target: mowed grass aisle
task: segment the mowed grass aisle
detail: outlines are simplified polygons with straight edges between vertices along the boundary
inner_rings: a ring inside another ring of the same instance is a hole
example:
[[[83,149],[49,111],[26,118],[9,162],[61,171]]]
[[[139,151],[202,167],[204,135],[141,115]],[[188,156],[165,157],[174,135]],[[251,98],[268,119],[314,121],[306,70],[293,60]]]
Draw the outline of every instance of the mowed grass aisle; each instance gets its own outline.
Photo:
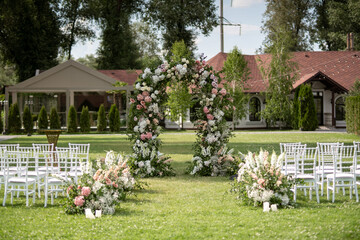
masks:
[[[162,152],[171,155],[174,160],[172,164],[177,173],[177,177],[144,179],[150,185],[145,189],[128,198],[117,210],[115,215],[93,220],[85,219],[85,215],[65,215],[60,203],[61,198],[56,199],[54,206],[43,208],[43,199],[37,199],[36,204],[26,209],[23,197],[16,199],[13,206],[7,201],[7,207],[0,207],[0,239],[186,239],[245,239],[249,238],[264,239],[360,239],[360,203],[350,200],[348,196],[337,195],[337,201],[333,204],[326,200],[325,196],[321,198],[321,203],[317,204],[315,200],[310,201],[302,193],[299,198],[298,207],[294,209],[283,209],[277,212],[263,213],[262,209],[239,205],[234,195],[228,193],[231,181],[226,178],[216,177],[194,177],[183,174],[192,155],[192,147],[196,136],[191,134],[165,134],[161,137],[164,142]],[[230,146],[239,151],[258,151],[260,147],[270,151],[274,150],[279,151],[279,142],[290,142],[301,141],[313,147],[317,141],[327,142],[340,141],[349,144],[354,140],[360,141],[358,136],[340,133],[262,133],[238,133],[231,139]],[[79,143],[91,143],[91,157],[104,156],[106,150],[113,150],[127,153],[131,153],[131,145],[125,136],[97,135],[77,136],[61,135],[58,146],[66,146],[68,142]],[[28,147],[33,142],[46,143],[45,135],[13,139],[2,143],[18,143]],[[3,196],[3,186],[0,195]]]

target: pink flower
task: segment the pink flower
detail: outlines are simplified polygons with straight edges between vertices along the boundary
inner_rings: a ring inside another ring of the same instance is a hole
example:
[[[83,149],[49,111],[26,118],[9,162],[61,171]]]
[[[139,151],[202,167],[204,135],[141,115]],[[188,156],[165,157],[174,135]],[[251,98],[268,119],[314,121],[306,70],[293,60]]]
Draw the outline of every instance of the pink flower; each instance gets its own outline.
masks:
[[[283,183],[281,181],[277,181],[276,184],[278,186],[279,186]]]
[[[265,179],[261,179],[263,178],[259,179],[258,179],[257,183],[260,185],[263,185],[265,183]]]
[[[146,96],[145,98],[145,102],[150,103],[152,100],[153,99],[149,96]]]
[[[136,109],[137,107],[137,111],[138,110],[142,109],[144,107],[140,105],[137,105]]]
[[[215,96],[218,92],[219,91],[215,88],[212,89],[212,94],[215,94]]]
[[[203,109],[204,113],[207,114],[209,113],[209,111],[207,107],[205,106]]]
[[[81,189],[81,187],[82,186],[78,185],[77,189]]]
[[[147,134],[146,134],[148,139],[151,139],[152,137],[152,133],[151,132],[147,132]]]
[[[114,181],[113,183],[113,187],[118,188],[118,183],[117,185]]]
[[[112,184],[111,180],[107,177],[105,179],[107,185],[111,185]]]
[[[144,134],[141,134],[140,138],[142,139],[140,140],[145,140],[147,137],[147,135],[143,133]]]
[[[228,98],[229,101],[232,102],[233,102],[233,99],[232,98]]]
[[[133,103],[135,103],[135,100],[132,98],[130,98],[130,102]]]
[[[211,114],[207,114],[207,119],[209,120],[213,120],[214,118],[215,117]]]
[[[143,106],[145,106],[145,101],[141,101],[140,104]]]
[[[259,178],[255,175],[257,174],[252,173],[251,176],[253,179],[257,180]]]
[[[76,198],[75,196],[74,203],[75,205],[80,207],[83,206],[85,201],[84,196],[77,196]]]
[[[153,123],[156,125],[160,124],[159,123],[158,119],[154,118],[156,119],[153,119]]]
[[[134,120],[135,121],[139,120],[138,119],[135,115]]]
[[[149,96],[149,92],[145,91],[141,94],[145,97],[148,96]]]
[[[140,94],[137,95],[137,100],[140,101],[141,101],[145,98]]]
[[[224,107],[226,108],[224,109],[229,110],[229,107],[227,106]]]
[[[234,112],[236,109],[236,107],[234,105],[233,108]]]
[[[81,195],[85,196],[86,197],[90,195],[91,191],[90,187],[83,187],[81,190]]]
[[[73,186],[69,186],[67,189],[67,193],[68,195],[73,188]]]
[[[220,94],[223,96],[225,96],[227,92],[226,93],[226,89],[222,88],[220,91]]]

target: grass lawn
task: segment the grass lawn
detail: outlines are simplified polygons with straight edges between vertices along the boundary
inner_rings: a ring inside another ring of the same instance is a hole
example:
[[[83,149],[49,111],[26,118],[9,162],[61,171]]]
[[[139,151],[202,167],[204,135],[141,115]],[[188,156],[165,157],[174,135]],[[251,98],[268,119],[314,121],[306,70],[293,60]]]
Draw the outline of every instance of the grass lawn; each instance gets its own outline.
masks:
[[[228,178],[216,177],[193,177],[184,174],[185,169],[192,156],[192,148],[195,138],[195,134],[175,134],[169,133],[161,136],[163,143],[162,152],[170,155],[175,160],[172,164],[177,173],[177,177],[145,179],[149,187],[128,198],[126,202],[122,203],[113,216],[107,216],[94,220],[85,219],[85,215],[66,215],[60,204],[62,196],[55,201],[55,205],[43,208],[44,199],[37,199],[36,204],[26,208],[24,197],[15,200],[12,206],[8,198],[6,207],[0,207],[0,239],[245,239],[249,238],[266,239],[360,239],[360,204],[341,194],[337,194],[335,203],[326,200],[325,196],[320,199],[321,203],[317,204],[314,197],[311,202],[301,193],[298,197],[298,207],[294,209],[283,209],[277,212],[263,213],[262,209],[239,205],[234,195],[227,193],[230,188],[230,182]],[[231,140],[229,145],[239,152],[257,151],[261,148],[271,151],[279,151],[279,142],[293,142],[300,141],[314,147],[317,141],[322,142],[329,142],[338,141],[350,144],[355,140],[360,142],[360,137],[344,133],[263,133],[259,132],[253,133],[245,132],[236,134]],[[91,157],[104,156],[106,150],[113,150],[127,153],[131,153],[131,144],[124,135],[93,135],[81,136],[61,135],[57,146],[66,146],[68,142],[77,143],[91,143]],[[46,136],[38,136],[16,138],[0,143],[19,143],[24,146],[30,146],[32,142],[46,143]],[[0,195],[3,196],[3,186]]]

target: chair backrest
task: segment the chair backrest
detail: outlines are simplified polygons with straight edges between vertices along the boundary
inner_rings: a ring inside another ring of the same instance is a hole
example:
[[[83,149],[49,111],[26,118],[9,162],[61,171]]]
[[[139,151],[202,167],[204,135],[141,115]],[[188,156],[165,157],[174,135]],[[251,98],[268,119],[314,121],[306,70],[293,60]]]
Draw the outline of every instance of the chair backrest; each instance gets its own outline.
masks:
[[[34,171],[32,170],[37,171],[38,169],[38,151],[34,151],[34,147],[20,147],[19,146],[18,151],[25,154],[28,154],[29,161],[28,168],[29,166],[29,170]]]
[[[306,148],[306,144],[302,144],[296,143],[297,144],[291,143],[287,144],[286,142],[283,146],[285,157],[283,164],[283,170],[285,174],[286,175],[293,174],[295,173],[296,163],[296,155],[305,148]]]
[[[337,162],[336,167],[337,165],[337,170],[344,173],[348,173],[349,172],[354,173],[356,169],[357,165],[357,146],[355,145],[349,145],[351,146],[345,145],[347,146],[341,146],[340,149],[339,153],[335,153],[336,149],[334,149],[334,157],[338,157],[336,159]]]
[[[37,144],[33,143],[34,152],[35,151],[39,151],[40,155],[41,154],[46,151],[46,152],[53,151],[54,151],[54,145],[53,143],[49,144]]]
[[[5,154],[5,173],[6,177],[8,177],[14,173],[14,172],[19,176],[25,177],[27,182],[28,172],[29,154],[28,152],[10,151],[6,151]]]
[[[332,143],[322,143],[318,142],[317,145],[317,146],[319,150],[319,161],[318,163],[324,171],[327,168],[331,167],[332,169],[334,162],[334,154],[336,149],[339,150],[339,147],[343,146],[343,143],[336,142]]]
[[[87,156],[87,160],[88,159],[90,147],[90,144],[75,144],[69,143],[69,148],[72,149],[77,148],[77,150],[78,154],[79,154],[83,157],[85,155]]]
[[[70,148],[58,147],[56,147],[56,151],[57,161],[59,168],[59,173],[64,176],[67,176],[67,173],[71,171],[71,165],[72,163],[70,157]]]
[[[284,152],[285,150],[285,145],[289,146],[294,145],[292,146],[297,146],[301,145],[301,142],[295,142],[291,143],[282,143],[278,144],[280,145],[280,154]]]
[[[57,161],[56,162],[55,157],[56,153],[53,151],[44,151],[43,153],[44,157],[44,161],[40,163],[44,164],[46,171],[46,176],[49,176],[53,174],[57,174],[61,171],[59,171],[59,167]]]
[[[20,146],[20,144],[0,144],[0,148],[4,148],[8,151],[18,151],[18,149]]]
[[[296,167],[295,176],[300,175],[298,174],[305,175],[311,175],[316,177],[316,166],[317,162],[318,148],[316,147],[303,147],[305,148],[300,148],[296,150]]]

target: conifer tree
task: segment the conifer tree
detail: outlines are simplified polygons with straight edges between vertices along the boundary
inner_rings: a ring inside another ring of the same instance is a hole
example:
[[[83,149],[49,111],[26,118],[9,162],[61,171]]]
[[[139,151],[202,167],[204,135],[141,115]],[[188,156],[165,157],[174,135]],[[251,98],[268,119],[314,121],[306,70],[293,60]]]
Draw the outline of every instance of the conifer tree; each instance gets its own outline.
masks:
[[[68,116],[67,127],[69,133],[72,133],[77,132],[77,113],[75,107],[72,105],[69,110]]]
[[[98,113],[97,122],[97,131],[100,132],[105,131],[106,129],[107,124],[106,121],[106,117],[104,105],[102,104],[99,109]]]
[[[120,118],[119,111],[115,103],[111,107],[109,114],[109,124],[110,130],[111,132],[115,132],[120,131]]]
[[[21,131],[21,120],[19,108],[17,103],[15,103],[11,105],[9,112],[8,122],[9,124],[9,132],[12,133],[20,133]]]
[[[43,107],[42,105],[42,107],[39,113],[38,120],[38,128],[41,129],[48,129],[48,117],[47,112],[44,105]]]
[[[315,105],[311,87],[308,83],[304,85],[303,84],[299,93],[300,104],[299,105],[299,126],[302,130],[307,131],[314,131],[318,126],[318,122]]]
[[[34,127],[32,115],[28,106],[26,106],[23,112],[23,124],[25,132],[26,133],[31,135],[33,131],[33,127]]]
[[[87,133],[85,132],[90,132],[90,117],[89,113],[88,108],[87,106],[83,106],[82,111],[80,117],[80,128],[81,132]]]
[[[51,110],[50,115],[50,129],[61,129],[61,125],[59,116],[57,111],[55,107],[54,106]]]

